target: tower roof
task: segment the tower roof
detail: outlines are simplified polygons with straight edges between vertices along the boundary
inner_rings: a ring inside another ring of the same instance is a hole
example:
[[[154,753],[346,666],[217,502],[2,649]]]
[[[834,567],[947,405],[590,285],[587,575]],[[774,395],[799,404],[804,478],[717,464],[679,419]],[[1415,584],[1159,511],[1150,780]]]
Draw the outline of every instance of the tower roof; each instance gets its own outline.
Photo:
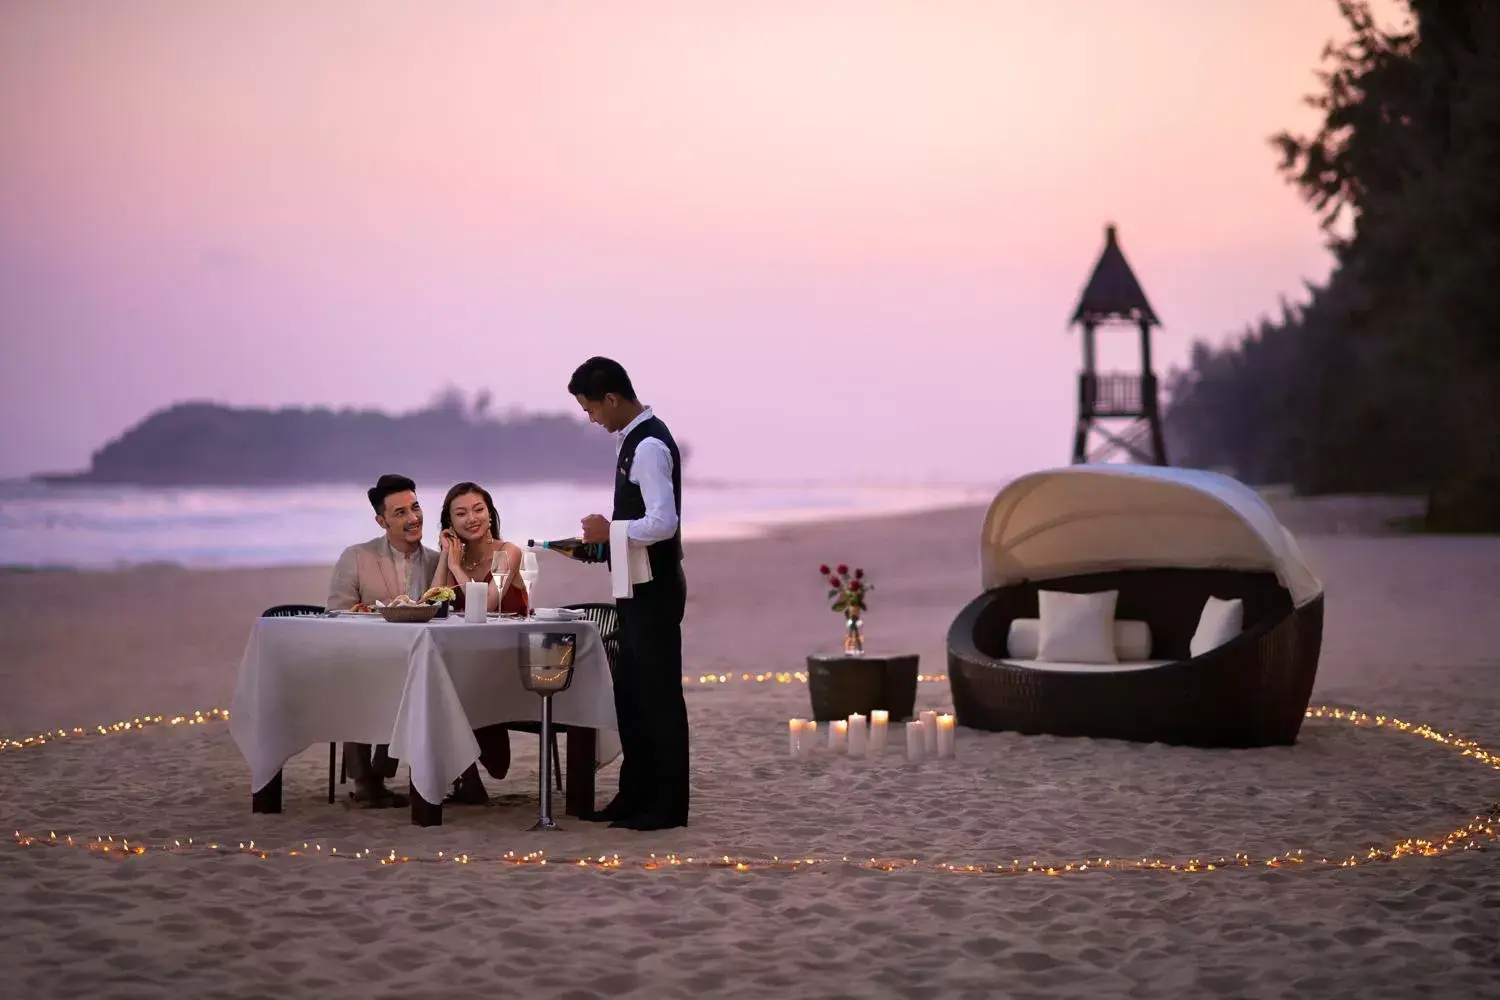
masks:
[[[1160,322],[1148,301],[1142,288],[1119,247],[1116,226],[1110,223],[1106,228],[1106,242],[1070,322],[1097,322],[1108,319],[1122,319],[1145,322],[1149,326],[1159,326]]]

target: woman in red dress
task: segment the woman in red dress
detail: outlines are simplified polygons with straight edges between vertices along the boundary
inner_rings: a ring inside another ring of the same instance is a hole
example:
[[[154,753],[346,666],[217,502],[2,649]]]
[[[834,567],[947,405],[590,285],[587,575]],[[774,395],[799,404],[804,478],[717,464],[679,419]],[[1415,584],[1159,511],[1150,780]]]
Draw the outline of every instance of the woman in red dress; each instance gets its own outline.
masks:
[[[500,538],[498,512],[488,491],[471,481],[454,485],[447,494],[440,517],[441,531],[440,538],[441,554],[431,587],[453,587],[456,592],[456,609],[462,611],[464,606],[464,585],[470,582],[488,583],[487,610],[523,614],[529,612],[529,597],[519,572],[522,556],[521,547]],[[504,594],[498,592],[494,569],[496,552],[499,556],[499,575],[510,579]]]
[[[498,512],[488,491],[473,482],[462,482],[448,490],[441,513],[441,554],[432,587],[453,587],[456,593],[455,608],[461,612],[464,607],[464,583],[487,582],[487,610],[524,615],[530,612],[529,596],[519,572],[522,549],[500,537]],[[480,763],[495,780],[503,780],[510,765],[509,728],[504,723],[477,728],[473,733],[480,746]],[[471,765],[455,783],[450,801],[460,804],[482,804],[489,801],[476,765]],[[507,581],[504,593],[499,593],[495,570],[497,553],[500,581]]]

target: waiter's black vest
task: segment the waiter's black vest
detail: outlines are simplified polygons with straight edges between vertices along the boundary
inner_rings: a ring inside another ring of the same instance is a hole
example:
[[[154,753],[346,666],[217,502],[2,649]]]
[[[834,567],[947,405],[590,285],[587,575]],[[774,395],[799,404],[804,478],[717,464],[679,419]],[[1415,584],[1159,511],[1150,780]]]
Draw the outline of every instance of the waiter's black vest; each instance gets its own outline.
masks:
[[[669,581],[676,578],[682,558],[681,533],[681,509],[682,499],[680,454],[671,433],[661,420],[653,416],[637,425],[626,437],[619,452],[615,481],[612,519],[630,521],[646,516],[646,506],[640,487],[629,479],[637,447],[646,438],[657,438],[666,445],[672,460],[671,478],[675,508],[678,516],[678,530],[671,538],[649,545],[647,549],[653,580]]]

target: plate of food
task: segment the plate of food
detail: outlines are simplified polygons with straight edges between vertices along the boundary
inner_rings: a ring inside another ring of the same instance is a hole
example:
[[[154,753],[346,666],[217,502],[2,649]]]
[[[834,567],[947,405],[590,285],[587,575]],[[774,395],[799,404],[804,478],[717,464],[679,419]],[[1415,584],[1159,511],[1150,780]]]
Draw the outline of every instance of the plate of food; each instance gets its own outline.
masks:
[[[429,588],[421,597],[419,601],[436,605],[452,605],[457,599],[456,588],[445,586]]]

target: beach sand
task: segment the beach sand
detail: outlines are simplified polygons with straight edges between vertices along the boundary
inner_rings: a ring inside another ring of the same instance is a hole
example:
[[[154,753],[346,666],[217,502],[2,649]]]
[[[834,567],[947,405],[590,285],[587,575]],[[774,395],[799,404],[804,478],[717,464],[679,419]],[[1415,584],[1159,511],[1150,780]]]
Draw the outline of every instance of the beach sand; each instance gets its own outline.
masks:
[[[325,803],[326,745],[288,762],[283,815],[250,814],[246,770],[223,722],[66,739],[0,754],[0,819],[7,831],[254,844],[275,850],[311,845],[425,859],[467,853],[469,865],[194,852],[113,859],[77,849],[0,843],[0,945],[11,997],[750,997],[1384,997],[1500,995],[1500,847],[1340,869],[1309,864],[1190,873],[1100,870],[1063,875],[951,875],[932,864],[1070,863],[1093,857],[1188,859],[1304,850],[1306,859],[1341,858],[1412,837],[1441,837],[1500,800],[1500,772],[1413,735],[1310,719],[1296,747],[1228,752],[959,730],[957,760],[906,765],[897,741],[881,760],[787,759],[786,719],[810,712],[806,685],[738,680],[746,672],[802,670],[807,652],[836,650],[842,633],[813,572],[819,562],[858,562],[876,585],[866,623],[872,648],[919,651],[924,674],[944,671],[944,634],[955,612],[977,592],[980,509],[785,529],[760,539],[688,546],[687,673],[730,675],[730,683],[688,685],[693,738],[693,825],[683,830],[632,834],[562,816],[563,833],[536,835],[536,740],[514,736],[515,762],[489,808],[447,808],[443,828],[414,829],[404,810],[362,811]],[[327,568],[208,572],[147,568],[115,573],[0,574],[0,737],[227,705],[252,617],[272,603],[324,600]],[[1277,500],[1328,594],[1325,646],[1314,701],[1392,715],[1500,745],[1500,540],[1389,535],[1390,502]],[[603,572],[549,559],[538,590],[543,605],[607,597]],[[649,855],[815,858],[829,862],[795,871],[638,866]],[[500,855],[539,850],[557,858],[620,855],[620,870],[498,863]],[[946,682],[921,684],[919,708],[949,707]],[[882,872],[841,860],[918,860],[919,867]],[[614,766],[600,772],[599,802],[614,790]]]

